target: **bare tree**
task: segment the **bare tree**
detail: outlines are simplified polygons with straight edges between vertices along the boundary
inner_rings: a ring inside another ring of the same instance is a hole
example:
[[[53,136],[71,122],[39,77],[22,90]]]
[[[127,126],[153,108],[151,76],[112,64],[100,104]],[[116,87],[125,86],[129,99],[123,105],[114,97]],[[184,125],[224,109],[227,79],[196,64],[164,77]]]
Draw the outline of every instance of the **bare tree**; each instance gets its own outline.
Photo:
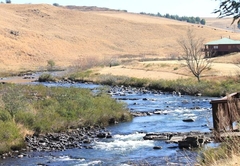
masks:
[[[183,59],[186,63],[186,65],[193,75],[197,78],[198,82],[200,82],[200,77],[203,71],[204,72],[205,70],[209,70],[212,64],[212,59],[208,58],[205,57],[205,53],[202,48],[203,48],[203,45],[204,39],[196,36],[192,29],[188,29],[186,36],[178,40],[178,42],[182,49],[183,50],[183,54],[181,55],[181,59]]]

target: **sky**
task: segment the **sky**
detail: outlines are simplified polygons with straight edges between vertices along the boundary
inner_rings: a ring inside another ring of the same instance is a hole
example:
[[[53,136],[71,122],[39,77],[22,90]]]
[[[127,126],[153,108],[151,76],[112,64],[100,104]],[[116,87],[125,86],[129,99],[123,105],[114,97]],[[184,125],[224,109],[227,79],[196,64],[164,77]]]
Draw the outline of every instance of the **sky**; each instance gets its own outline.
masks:
[[[117,9],[126,10],[129,12],[139,13],[141,12],[152,13],[157,14],[158,12],[163,15],[167,13],[171,15],[187,16],[202,17],[217,17],[218,15],[217,14],[213,14],[214,9],[218,9],[220,1],[221,0],[11,0],[12,3],[17,4],[24,4],[28,3],[35,4],[45,3],[50,4],[57,3],[60,5],[65,5],[87,6],[108,7],[106,8]]]

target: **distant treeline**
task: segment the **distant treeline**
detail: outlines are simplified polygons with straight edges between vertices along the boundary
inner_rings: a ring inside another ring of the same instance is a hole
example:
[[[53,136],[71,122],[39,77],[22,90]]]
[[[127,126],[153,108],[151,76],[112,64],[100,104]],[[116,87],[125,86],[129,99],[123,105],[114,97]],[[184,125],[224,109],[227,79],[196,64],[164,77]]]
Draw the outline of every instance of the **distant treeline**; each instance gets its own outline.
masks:
[[[199,24],[205,25],[206,23],[205,19],[201,19],[200,17],[191,17],[183,16],[181,17],[177,15],[172,15],[168,14],[162,15],[158,12],[157,14],[150,13],[140,12],[140,14],[153,16],[162,17],[169,18],[167,19],[172,19],[180,21],[185,21],[190,23]]]

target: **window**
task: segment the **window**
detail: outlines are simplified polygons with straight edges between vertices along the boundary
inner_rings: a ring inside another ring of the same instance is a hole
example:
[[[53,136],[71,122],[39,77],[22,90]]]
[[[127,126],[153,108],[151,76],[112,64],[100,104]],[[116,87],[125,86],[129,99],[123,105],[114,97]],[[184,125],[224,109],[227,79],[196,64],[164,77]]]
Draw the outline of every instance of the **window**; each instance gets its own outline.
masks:
[[[218,49],[218,46],[213,46],[214,49]]]

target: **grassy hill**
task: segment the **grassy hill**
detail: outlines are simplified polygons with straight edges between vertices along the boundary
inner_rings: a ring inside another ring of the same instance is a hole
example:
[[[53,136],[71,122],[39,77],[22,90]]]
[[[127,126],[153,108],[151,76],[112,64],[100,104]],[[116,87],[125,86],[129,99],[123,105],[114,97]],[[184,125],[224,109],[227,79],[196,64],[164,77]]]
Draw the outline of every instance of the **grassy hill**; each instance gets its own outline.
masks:
[[[140,56],[163,57],[180,54],[180,48],[177,43],[176,40],[185,34],[187,29],[191,27],[196,31],[197,35],[204,37],[208,43],[208,41],[220,39],[221,36],[226,37],[231,36],[232,39],[240,38],[240,34],[234,33],[230,30],[222,29],[209,26],[203,26],[162,18],[153,17],[144,15],[114,11],[84,11],[43,4],[38,5],[28,4],[19,5],[13,4],[0,4],[0,69],[2,72],[9,71],[15,71],[33,69],[38,69],[46,66],[48,60],[53,60],[57,66],[66,67],[73,65],[80,59],[86,56],[94,56],[102,58],[110,56],[121,56],[125,55]]]
[[[237,21],[235,21],[232,25],[233,18],[231,17],[227,17],[229,18],[205,18],[206,21],[206,25],[218,28],[227,30],[231,31],[235,33],[239,33],[240,31],[240,30],[237,26]],[[231,36],[233,36],[232,34]]]

